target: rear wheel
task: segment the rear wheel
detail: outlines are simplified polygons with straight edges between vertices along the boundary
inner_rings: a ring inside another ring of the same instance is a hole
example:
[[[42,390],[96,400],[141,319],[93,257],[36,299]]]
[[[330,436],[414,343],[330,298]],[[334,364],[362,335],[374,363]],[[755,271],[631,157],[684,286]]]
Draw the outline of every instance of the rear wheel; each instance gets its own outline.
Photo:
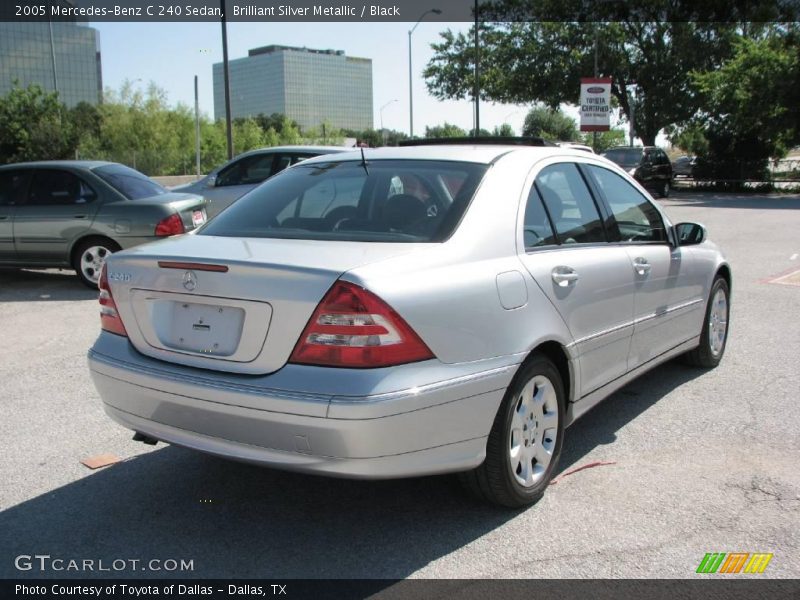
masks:
[[[658,194],[661,198],[665,198],[669,196],[671,189],[671,181],[664,181],[659,188]]]
[[[492,503],[515,508],[533,504],[541,498],[557,465],[563,443],[565,398],[563,385],[558,371],[552,362],[541,356],[533,356],[521,369],[508,389],[494,422],[487,443],[487,454],[484,463],[476,469],[461,475],[462,481],[469,490],[479,497]]]
[[[74,253],[73,267],[82,283],[93,289],[97,289],[99,277],[103,265],[107,257],[114,252],[120,250],[120,246],[111,240],[102,238],[95,238],[82,243]]]
[[[726,347],[730,309],[729,294],[729,286],[724,278],[718,277],[712,286],[707,307],[699,346],[685,355],[686,362],[692,365],[707,368],[712,368],[717,366],[721,360]]]

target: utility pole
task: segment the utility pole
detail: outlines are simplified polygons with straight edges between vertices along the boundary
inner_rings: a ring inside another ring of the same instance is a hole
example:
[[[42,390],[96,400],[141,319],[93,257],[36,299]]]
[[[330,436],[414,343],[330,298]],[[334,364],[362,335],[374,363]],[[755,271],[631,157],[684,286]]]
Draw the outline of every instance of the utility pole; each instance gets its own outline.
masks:
[[[199,180],[201,173],[201,150],[200,127],[199,101],[198,86],[198,76],[194,75],[194,80],[195,116],[196,154],[196,175]]]
[[[477,138],[479,134],[480,128],[480,121],[479,96],[480,92],[479,73],[480,52],[479,45],[479,23],[478,0],[475,0],[474,5],[475,25],[474,23],[475,31],[474,35],[475,51],[474,95],[475,111],[475,127],[474,134]]]
[[[220,0],[220,5],[222,13],[221,25],[222,29],[223,61],[224,83],[224,91],[226,115],[227,155],[229,160],[233,158],[232,122],[231,115],[229,72],[227,37],[227,32],[225,12],[225,0]]]
[[[598,26],[595,22],[594,57],[594,77],[597,78],[599,77],[598,59]],[[598,138],[598,132],[594,130],[593,135],[593,142],[592,146],[594,151],[597,152]]]
[[[56,60],[56,54],[54,45],[54,41],[53,24],[51,19],[48,20],[49,30],[49,38],[51,55],[52,67],[52,73],[54,85],[54,90],[57,94],[59,91],[59,87],[58,82]],[[64,99],[59,99],[62,101]]]

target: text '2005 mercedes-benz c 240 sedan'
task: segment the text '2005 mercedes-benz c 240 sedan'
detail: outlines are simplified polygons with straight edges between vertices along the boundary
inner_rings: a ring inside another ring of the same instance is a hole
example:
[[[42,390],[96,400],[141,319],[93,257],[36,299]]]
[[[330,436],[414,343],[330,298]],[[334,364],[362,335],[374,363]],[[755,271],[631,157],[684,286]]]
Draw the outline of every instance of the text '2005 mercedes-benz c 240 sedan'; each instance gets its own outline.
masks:
[[[628,380],[681,353],[698,366],[715,367],[725,351],[731,287],[731,269],[699,223],[673,224],[632,178],[607,159],[560,147],[472,143],[365,150],[309,159],[267,181],[195,232],[109,256],[101,283],[101,334],[89,354],[91,374],[109,415],[148,443],[159,440],[233,459],[287,469],[354,478],[390,478],[462,471],[466,486],[491,502],[507,506],[532,504],[542,495],[556,467],[567,426]]]

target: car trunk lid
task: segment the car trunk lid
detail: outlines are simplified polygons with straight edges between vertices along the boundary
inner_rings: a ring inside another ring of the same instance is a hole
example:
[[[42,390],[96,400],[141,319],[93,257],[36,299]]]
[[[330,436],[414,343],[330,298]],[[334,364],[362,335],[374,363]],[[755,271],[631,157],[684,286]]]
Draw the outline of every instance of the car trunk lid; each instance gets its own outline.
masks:
[[[377,243],[241,238],[184,235],[171,238],[113,255],[107,263],[109,285],[131,342],[143,354],[182,365],[249,374],[266,374],[281,368],[286,362],[316,306],[336,280],[345,272],[356,267],[419,250],[426,245],[399,243]]]

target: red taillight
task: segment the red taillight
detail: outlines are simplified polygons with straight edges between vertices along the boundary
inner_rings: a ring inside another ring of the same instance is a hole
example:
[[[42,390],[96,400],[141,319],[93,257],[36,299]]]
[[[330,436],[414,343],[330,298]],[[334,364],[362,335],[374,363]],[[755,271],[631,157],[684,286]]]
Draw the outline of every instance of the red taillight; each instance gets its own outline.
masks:
[[[127,337],[127,333],[118,313],[116,305],[110,290],[106,273],[106,265],[104,264],[101,270],[101,274],[98,282],[98,286],[100,291],[99,298],[99,302],[101,306],[101,328],[106,331],[119,335]]]
[[[326,366],[360,368],[384,367],[434,358],[432,352],[412,329],[389,305],[372,293],[349,282],[337,281],[321,301],[304,330],[289,361],[295,363]]]
[[[176,213],[165,218],[158,222],[155,229],[155,236],[170,236],[185,233],[185,229],[181,217]]]

